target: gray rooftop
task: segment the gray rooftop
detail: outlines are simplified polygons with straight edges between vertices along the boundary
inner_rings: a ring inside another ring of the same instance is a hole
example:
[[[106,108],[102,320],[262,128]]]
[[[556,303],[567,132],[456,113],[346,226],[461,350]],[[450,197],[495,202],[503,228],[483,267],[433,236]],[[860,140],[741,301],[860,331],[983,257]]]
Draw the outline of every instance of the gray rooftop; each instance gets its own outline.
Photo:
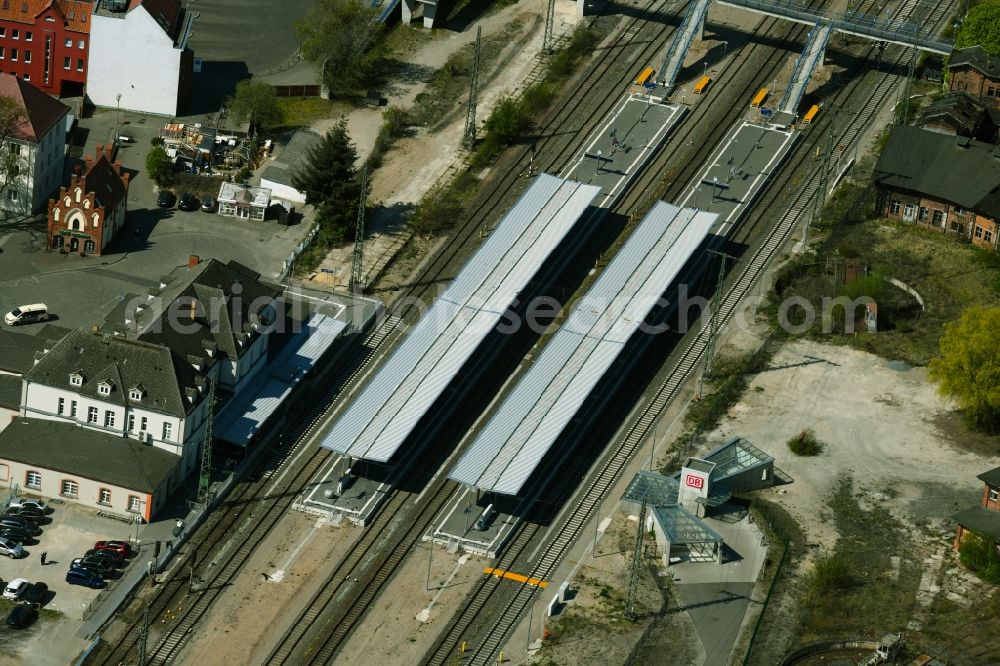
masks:
[[[293,176],[289,169],[277,164],[271,164],[261,172],[260,177],[262,182],[265,180],[293,187]]]
[[[981,474],[977,478],[993,486],[1000,487],[1000,467],[997,467]]]
[[[41,352],[53,345],[55,341],[51,341],[45,336],[40,335],[36,336],[18,333],[5,329],[0,329],[0,370],[20,375],[29,370],[33,367],[36,354]]]
[[[961,49],[956,49],[950,54],[948,64],[949,70],[961,66],[968,65],[993,78],[1000,78],[1000,58],[988,54],[982,47],[978,45]]]
[[[197,387],[196,372],[192,365],[162,345],[125,339],[120,337],[77,329],[53,346],[24,376],[28,381],[59,388],[72,389],[81,394],[120,404],[132,404],[128,394],[131,388],[142,386],[146,394],[135,406],[157,412],[184,417],[194,405],[183,399],[184,389]],[[107,381],[113,385],[110,396],[98,396],[98,384]],[[80,388],[70,386],[70,376],[78,372],[84,379]]]
[[[673,544],[721,543],[725,540],[703,521],[680,505],[662,506],[653,507],[653,514],[663,530],[667,539]]]
[[[958,137],[909,126],[894,126],[876,166],[875,179],[882,186],[906,190],[950,202],[993,218],[1000,217],[1000,201],[996,195],[1000,184],[1000,147],[963,137]]]
[[[984,534],[1000,542],[1000,511],[995,511],[986,509],[980,506],[976,506],[961,512],[953,516],[954,520],[965,528]]]
[[[129,438],[118,437],[59,421],[17,418],[0,433],[0,458],[61,472],[141,492],[152,492],[159,489],[180,462],[180,457],[152,446],[141,444]]]
[[[18,410],[20,406],[21,393],[22,387],[22,381],[20,377],[15,375],[0,374],[0,407],[4,407],[8,409]]]

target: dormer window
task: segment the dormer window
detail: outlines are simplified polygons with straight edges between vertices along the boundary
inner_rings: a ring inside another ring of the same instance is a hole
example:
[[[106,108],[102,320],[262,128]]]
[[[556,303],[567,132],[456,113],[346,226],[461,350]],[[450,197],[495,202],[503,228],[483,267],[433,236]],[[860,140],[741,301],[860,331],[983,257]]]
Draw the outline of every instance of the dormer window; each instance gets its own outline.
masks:
[[[136,402],[140,402],[144,398],[145,390],[143,386],[139,385],[130,389],[129,394],[129,400]]]
[[[70,385],[74,387],[78,387],[82,386],[83,382],[83,376],[79,373],[71,373],[69,376]]]
[[[113,385],[110,381],[103,381],[98,384],[98,393],[103,396],[109,396],[112,391]]]

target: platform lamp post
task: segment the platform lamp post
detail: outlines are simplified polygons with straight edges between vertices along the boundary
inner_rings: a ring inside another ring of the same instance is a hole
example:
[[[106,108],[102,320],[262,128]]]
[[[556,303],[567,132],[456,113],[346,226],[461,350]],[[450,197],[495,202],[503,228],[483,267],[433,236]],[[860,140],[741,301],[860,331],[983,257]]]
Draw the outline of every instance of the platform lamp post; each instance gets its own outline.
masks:
[[[120,132],[120,100],[123,94],[119,93],[116,96],[116,113],[115,136],[115,142],[116,146],[119,142]]]
[[[728,41],[722,41],[722,43],[724,50],[723,55],[723,59],[725,59],[727,55],[728,47]]]

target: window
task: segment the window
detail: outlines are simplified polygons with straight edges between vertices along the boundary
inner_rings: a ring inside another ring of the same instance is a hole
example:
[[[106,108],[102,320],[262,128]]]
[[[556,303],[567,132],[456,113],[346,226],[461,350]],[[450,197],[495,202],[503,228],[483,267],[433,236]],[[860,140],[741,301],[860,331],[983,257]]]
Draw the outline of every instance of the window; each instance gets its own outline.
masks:
[[[965,213],[964,209],[960,207],[956,207],[954,211],[955,215],[964,215]]]
[[[984,239],[987,243],[991,243],[992,242],[992,238],[993,232],[988,230],[984,232]]]
[[[29,51],[25,51],[24,54],[24,62],[26,63],[30,63],[31,61],[31,52]]]
[[[983,234],[983,229],[981,226],[977,225],[975,228],[975,230],[974,234],[976,238],[982,238]]]
[[[958,222],[952,221],[950,226],[952,231],[960,233],[964,233],[964,225]]]
[[[69,378],[71,386],[78,387],[82,386],[83,381],[83,377],[78,373],[72,373]]]
[[[104,505],[111,505],[111,490],[104,488],[99,489],[98,503]]]
[[[890,214],[895,215],[899,215],[901,205],[899,201],[891,201],[890,206]]]
[[[98,408],[91,406],[88,409],[87,423],[97,423],[98,419]]]
[[[25,41],[32,41],[33,37],[33,33],[30,31],[26,31],[25,36]]]
[[[77,401],[73,400],[72,402],[71,400],[70,416],[74,419],[77,415]]]
[[[128,499],[127,508],[129,512],[136,513],[140,513],[140,508],[141,502],[139,496],[129,495]]]
[[[73,42],[73,40],[69,38],[68,37],[65,41],[65,47],[68,48],[72,48]]]
[[[62,415],[64,413],[65,405],[65,399],[61,397],[58,398],[57,413],[58,415]]]
[[[0,60],[4,59],[5,54],[4,53],[4,48],[2,47],[0,47]]]
[[[0,28],[0,38],[1,38],[6,36],[6,32],[5,28],[1,27]]]
[[[76,67],[77,71],[83,71],[84,67],[84,60],[82,59],[77,59],[77,65]]]
[[[36,471],[28,471],[26,474],[26,480],[25,484],[27,488],[35,489],[37,490],[41,488],[41,482],[42,478],[40,473]]]
[[[129,399],[133,401],[141,401],[143,396],[143,390],[137,387],[130,389],[129,395]]]
[[[19,39],[19,30],[15,29],[16,30],[12,30],[12,39],[17,40]]]
[[[18,198],[16,190],[12,189],[8,191],[8,200],[12,202],[16,202]]]
[[[81,40],[78,41],[78,48],[80,49],[84,49],[85,47],[85,41],[81,39]]]
[[[924,221],[926,221],[928,214],[928,209],[924,207],[920,207],[919,210],[919,220],[923,222]]]
[[[162,436],[163,441],[170,441],[171,436],[172,432],[172,424],[167,422],[163,423]]]
[[[129,414],[127,420],[127,432],[134,432],[135,422],[135,414]]]
[[[106,382],[101,382],[98,387],[98,391],[100,395],[106,396],[110,395],[111,391],[111,386]]]
[[[104,425],[109,428],[114,427],[115,423],[115,412],[110,410],[105,411]]]
[[[69,480],[63,480],[61,484],[61,489],[60,494],[65,497],[76,498],[78,495],[78,485],[75,481]]]
[[[64,63],[63,65],[64,69],[69,70],[71,67],[71,60],[68,56],[64,58]]]
[[[11,61],[17,62],[18,58],[18,49],[11,49]]]
[[[30,74],[26,73],[23,76],[23,80],[28,81],[30,80]]]
[[[148,422],[148,418],[144,416],[141,419],[141,423],[140,430],[145,431],[147,430]]]
[[[989,487],[989,502],[996,502],[1000,496],[1000,492],[997,488]]]
[[[934,210],[932,216],[932,221],[935,226],[943,227],[944,217],[943,211],[939,210]]]

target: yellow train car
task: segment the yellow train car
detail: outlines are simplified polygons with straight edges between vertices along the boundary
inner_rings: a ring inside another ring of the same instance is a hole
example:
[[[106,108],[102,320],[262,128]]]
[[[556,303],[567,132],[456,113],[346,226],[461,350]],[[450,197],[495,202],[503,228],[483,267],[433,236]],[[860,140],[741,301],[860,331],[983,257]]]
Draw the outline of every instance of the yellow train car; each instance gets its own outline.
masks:
[[[643,86],[651,81],[655,73],[655,69],[649,65],[643,70],[635,80],[635,84],[639,86]]]
[[[711,81],[711,77],[707,75],[703,75],[695,85],[693,89],[693,94],[702,94],[708,87]]]
[[[803,124],[806,125],[810,124],[816,117],[820,110],[820,105],[813,105],[807,112],[803,118]]]
[[[767,98],[769,92],[767,88],[761,88],[754,96],[751,102],[751,108],[759,108]]]

